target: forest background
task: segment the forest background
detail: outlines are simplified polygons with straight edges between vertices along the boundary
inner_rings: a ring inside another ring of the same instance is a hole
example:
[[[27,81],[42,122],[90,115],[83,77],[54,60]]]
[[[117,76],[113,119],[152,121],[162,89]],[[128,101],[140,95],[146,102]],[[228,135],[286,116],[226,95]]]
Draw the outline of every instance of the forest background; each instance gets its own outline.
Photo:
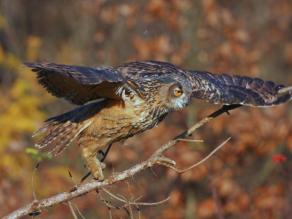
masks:
[[[39,128],[46,118],[63,112],[74,107],[66,102],[50,96],[37,82],[34,74],[23,66],[24,61],[44,61],[89,66],[116,65],[133,60],[161,60],[168,61],[188,69],[230,73],[263,78],[292,85],[292,0],[248,0],[244,1],[210,0],[193,1],[189,0],[152,0],[148,1],[114,0],[92,0],[76,1],[0,0],[0,200],[0,217],[33,200],[33,190],[38,198],[44,198],[56,193],[69,190],[86,172],[78,151],[72,147],[61,156],[54,159],[47,159],[38,153],[33,147],[32,133]],[[142,218],[171,218],[175,219],[210,218],[251,218],[256,219],[289,218],[292,214],[291,204],[292,200],[292,112],[291,103],[279,107],[262,109],[244,107],[233,111],[230,116],[223,115],[196,132],[193,139],[203,139],[204,143],[193,144],[184,142],[168,152],[168,155],[176,160],[179,166],[186,166],[197,161],[228,137],[232,139],[218,153],[201,166],[180,175],[168,169],[160,167],[145,171],[128,181],[109,187],[112,192],[134,199],[140,197],[142,202],[156,202],[170,196],[170,200],[158,206],[144,207],[134,212]],[[195,99],[184,111],[172,113],[156,128],[134,137],[123,143],[116,143],[106,159],[107,167],[106,174],[124,169],[147,158],[158,147],[197,121],[219,107]],[[127,212],[122,209],[109,210],[94,192],[73,201],[85,218],[109,218],[110,213],[116,218],[128,218]],[[69,206],[62,204],[43,212],[41,218],[73,218]],[[40,167],[35,171],[35,164],[43,158]],[[32,174],[36,183],[32,184]],[[111,198],[103,194],[107,200]],[[121,205],[112,201],[114,205]]]

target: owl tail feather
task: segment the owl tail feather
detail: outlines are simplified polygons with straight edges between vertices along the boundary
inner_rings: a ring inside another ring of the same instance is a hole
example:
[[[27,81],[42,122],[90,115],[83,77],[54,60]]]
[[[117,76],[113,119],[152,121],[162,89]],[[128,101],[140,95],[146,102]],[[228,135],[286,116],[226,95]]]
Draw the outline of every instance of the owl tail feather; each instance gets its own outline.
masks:
[[[52,156],[56,156],[62,153],[74,140],[77,136],[91,124],[91,121],[85,121],[81,123],[76,123],[69,121],[63,122],[49,121],[33,135],[33,137],[38,136],[40,135],[41,139],[35,144],[35,148],[36,147],[42,151],[49,152],[47,153],[54,155]]]
[[[66,149],[81,133],[91,125],[93,121],[91,118],[93,117],[106,105],[107,101],[102,99],[95,102],[90,103],[83,105],[63,114],[50,118],[46,122],[34,135],[35,136],[39,137],[39,141],[34,145],[41,150],[48,152],[54,156],[58,155]]]

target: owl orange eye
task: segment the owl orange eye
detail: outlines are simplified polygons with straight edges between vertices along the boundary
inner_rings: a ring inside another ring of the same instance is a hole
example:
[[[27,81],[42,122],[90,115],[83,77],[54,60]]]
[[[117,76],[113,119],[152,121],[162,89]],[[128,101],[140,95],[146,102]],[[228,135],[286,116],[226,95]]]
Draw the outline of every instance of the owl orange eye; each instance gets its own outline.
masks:
[[[183,93],[182,89],[179,88],[179,87],[175,87],[177,88],[174,88],[173,93],[175,97],[178,97],[182,95]]]

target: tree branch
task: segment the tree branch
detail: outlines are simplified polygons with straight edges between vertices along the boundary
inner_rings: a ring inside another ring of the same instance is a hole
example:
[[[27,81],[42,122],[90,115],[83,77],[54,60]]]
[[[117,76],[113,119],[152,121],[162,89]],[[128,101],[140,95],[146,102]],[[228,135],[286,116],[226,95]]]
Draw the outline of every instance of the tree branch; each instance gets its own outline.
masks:
[[[239,107],[242,105],[229,105],[223,107],[201,120],[191,127],[186,131],[180,134],[173,139],[167,143],[158,148],[148,159],[126,170],[122,171],[118,173],[114,173],[104,181],[100,181],[92,180],[86,183],[80,184],[70,191],[66,192],[59,193],[48,198],[40,200],[35,200],[25,206],[18,209],[3,218],[4,219],[15,219],[23,216],[30,215],[32,216],[40,214],[43,209],[65,202],[67,202],[73,199],[84,195],[90,192],[116,183],[125,180],[146,169],[162,162],[166,163],[171,166],[175,166],[175,162],[164,156],[163,157],[163,153],[171,147],[175,145],[180,140],[190,136],[193,132],[207,123],[224,113],[228,113],[229,111]]]

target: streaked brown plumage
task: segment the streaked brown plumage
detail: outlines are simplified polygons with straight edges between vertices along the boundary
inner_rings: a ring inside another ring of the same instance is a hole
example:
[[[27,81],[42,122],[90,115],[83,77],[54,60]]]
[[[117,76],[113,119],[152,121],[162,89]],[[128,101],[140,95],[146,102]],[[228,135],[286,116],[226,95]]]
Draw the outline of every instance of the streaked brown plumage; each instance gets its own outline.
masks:
[[[58,97],[62,97],[71,102],[81,106],[71,111],[47,120],[44,126],[36,133],[43,134],[42,140],[35,145],[39,148],[46,150],[54,155],[58,155],[69,145],[73,142],[80,146],[85,161],[93,176],[97,179],[103,179],[101,164],[96,157],[98,150],[120,140],[125,139],[151,128],[160,122],[170,111],[182,108],[187,105],[192,97],[202,99],[217,104],[237,104],[255,106],[271,106],[283,103],[292,99],[292,88],[255,78],[222,74],[214,74],[206,72],[190,71],[179,68],[169,63],[153,61],[138,61],[124,64],[115,68],[109,67],[94,68],[46,63],[25,63],[36,72],[39,82],[52,94]]]

